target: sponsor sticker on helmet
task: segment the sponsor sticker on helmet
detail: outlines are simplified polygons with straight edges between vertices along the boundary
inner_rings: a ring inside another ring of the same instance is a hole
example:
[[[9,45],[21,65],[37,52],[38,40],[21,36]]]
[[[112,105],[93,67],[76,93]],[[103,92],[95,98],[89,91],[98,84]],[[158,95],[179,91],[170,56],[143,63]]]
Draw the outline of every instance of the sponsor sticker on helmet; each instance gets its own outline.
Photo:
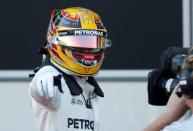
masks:
[[[94,30],[73,30],[67,31],[69,30],[65,30],[61,31],[58,31],[58,35],[61,36],[76,35],[84,35],[95,36],[106,37],[106,32],[102,31]]]

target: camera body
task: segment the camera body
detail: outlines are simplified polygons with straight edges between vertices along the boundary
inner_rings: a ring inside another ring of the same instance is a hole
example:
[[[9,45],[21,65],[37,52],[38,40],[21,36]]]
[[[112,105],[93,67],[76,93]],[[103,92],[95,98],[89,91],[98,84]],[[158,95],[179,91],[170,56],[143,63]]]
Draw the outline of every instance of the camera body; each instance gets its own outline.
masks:
[[[181,71],[184,60],[188,53],[188,49],[186,48],[171,47],[164,51],[160,57],[161,63],[161,68],[159,69],[155,69],[148,73],[148,87],[147,85],[148,91],[148,100],[149,104],[154,105],[160,105],[158,106],[166,105],[169,98],[172,92],[175,87],[179,82],[179,75]]]

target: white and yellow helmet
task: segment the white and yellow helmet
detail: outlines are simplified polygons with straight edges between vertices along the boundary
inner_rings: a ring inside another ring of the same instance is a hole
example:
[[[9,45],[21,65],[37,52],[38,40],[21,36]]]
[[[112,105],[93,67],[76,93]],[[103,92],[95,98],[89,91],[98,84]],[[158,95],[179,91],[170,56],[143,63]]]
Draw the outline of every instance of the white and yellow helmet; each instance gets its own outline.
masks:
[[[88,76],[96,74],[99,70],[103,61],[105,48],[110,47],[112,42],[107,38],[107,31],[105,27],[104,27],[100,18],[97,14],[90,10],[84,8],[78,7],[69,8],[60,10],[54,10],[51,14],[51,18],[48,30],[47,37],[47,48],[49,52],[50,58],[52,63],[61,70],[73,75]]]

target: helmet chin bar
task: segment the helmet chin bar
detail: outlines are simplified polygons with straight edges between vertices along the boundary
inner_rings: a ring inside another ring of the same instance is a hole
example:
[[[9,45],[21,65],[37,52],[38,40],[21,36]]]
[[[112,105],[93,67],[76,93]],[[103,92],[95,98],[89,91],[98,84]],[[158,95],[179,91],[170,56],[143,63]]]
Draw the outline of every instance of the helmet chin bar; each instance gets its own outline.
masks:
[[[77,53],[73,52],[72,51],[73,57],[74,59],[81,64],[85,66],[96,66],[94,65],[98,64],[102,57],[102,54],[101,53],[97,54],[93,54],[83,53],[75,52]]]
[[[73,72],[63,67],[62,67],[54,62],[50,57],[50,62],[57,68],[61,71],[69,75],[80,76],[93,76],[97,74],[99,73],[97,72],[93,74],[88,74],[86,75]]]
[[[60,46],[62,47],[62,51],[65,55],[66,54],[66,50],[70,51],[72,53],[69,57],[80,64],[87,67],[92,66],[94,66],[98,64],[102,58],[102,54],[104,51],[105,50],[100,50],[97,52],[93,53],[92,50],[94,49],[90,49],[92,51],[88,51],[90,50],[88,49],[80,48],[78,49],[74,47],[68,48],[70,47]],[[83,51],[86,50],[87,50],[87,52]]]
[[[85,66],[93,66],[97,64],[99,62],[96,60],[89,60],[77,58],[74,58],[75,60]]]

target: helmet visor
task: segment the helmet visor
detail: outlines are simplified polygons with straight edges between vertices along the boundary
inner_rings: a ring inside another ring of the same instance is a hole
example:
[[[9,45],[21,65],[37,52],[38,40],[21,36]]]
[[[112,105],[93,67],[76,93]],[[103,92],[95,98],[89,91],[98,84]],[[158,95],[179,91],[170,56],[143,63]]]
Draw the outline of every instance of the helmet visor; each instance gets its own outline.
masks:
[[[92,48],[90,49],[97,48],[105,48],[107,47],[107,43],[110,44],[106,41],[108,41],[107,38],[98,36],[80,35],[82,36],[78,35],[79,36],[75,35],[70,35],[72,36],[59,36],[58,39],[60,44],[64,46],[70,47],[85,48]]]

